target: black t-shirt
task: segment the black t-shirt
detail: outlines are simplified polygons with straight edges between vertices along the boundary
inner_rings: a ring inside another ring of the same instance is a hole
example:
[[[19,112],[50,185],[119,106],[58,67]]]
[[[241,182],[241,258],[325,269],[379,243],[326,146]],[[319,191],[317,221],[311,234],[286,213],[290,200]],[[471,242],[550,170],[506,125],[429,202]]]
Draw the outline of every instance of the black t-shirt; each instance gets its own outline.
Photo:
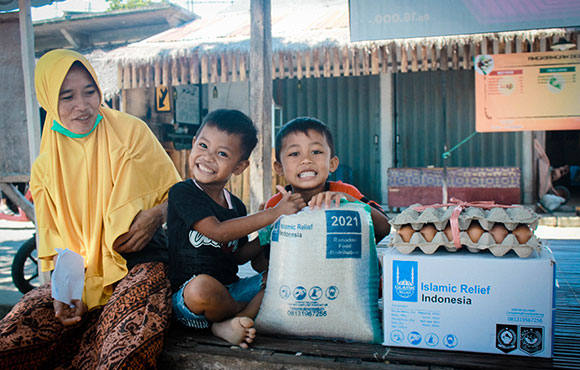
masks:
[[[213,215],[221,222],[234,218],[246,216],[246,208],[241,200],[230,193],[232,209],[224,208],[217,203],[195,184],[193,180],[189,179],[176,184],[170,189],[169,196],[167,224],[167,231],[169,246],[169,275],[173,290],[177,290],[189,279],[194,275],[207,274],[215,278],[223,284],[228,285],[238,280],[238,266],[233,257],[238,248],[247,242],[247,237],[231,242],[225,247],[192,229],[193,223]]]
[[[131,270],[135,265],[143,263],[154,262],[159,262],[168,263],[167,237],[162,227],[159,227],[150,241],[141,251],[129,253],[121,253],[121,256],[126,259],[128,270]]]

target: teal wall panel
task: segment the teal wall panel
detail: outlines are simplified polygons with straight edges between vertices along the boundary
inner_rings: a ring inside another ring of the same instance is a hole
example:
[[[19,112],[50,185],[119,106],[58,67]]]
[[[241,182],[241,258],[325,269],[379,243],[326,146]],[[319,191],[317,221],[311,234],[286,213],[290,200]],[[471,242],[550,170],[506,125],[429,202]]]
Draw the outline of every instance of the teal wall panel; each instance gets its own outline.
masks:
[[[395,74],[395,107],[396,167],[425,167],[430,166],[443,167],[442,153],[446,144],[448,150],[475,132],[475,104],[473,71],[466,70],[440,71]],[[451,157],[446,160],[446,165],[450,167],[495,166],[509,166],[522,167],[522,133],[480,133],[451,153]]]
[[[312,116],[319,119],[329,125],[334,137],[336,152],[344,169],[340,177],[358,187],[368,198],[380,200],[381,193],[380,184],[380,158],[379,154],[380,132],[380,107],[379,76],[363,76],[359,77],[311,78],[300,80],[294,79],[274,80],[274,100],[282,109],[283,123],[299,116]]]

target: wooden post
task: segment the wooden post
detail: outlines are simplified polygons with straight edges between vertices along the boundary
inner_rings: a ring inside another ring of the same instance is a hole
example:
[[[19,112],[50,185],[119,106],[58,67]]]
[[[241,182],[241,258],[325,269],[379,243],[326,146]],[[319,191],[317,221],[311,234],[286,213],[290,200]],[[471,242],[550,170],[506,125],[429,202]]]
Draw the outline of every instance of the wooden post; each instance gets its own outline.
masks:
[[[270,196],[272,185],[272,158],[271,154],[272,126],[272,105],[273,99],[272,76],[272,50],[271,27],[271,0],[251,0],[250,6],[251,18],[250,63],[250,115],[258,130],[258,143],[256,148],[252,153],[250,161],[250,213],[257,212],[260,204]]]
[[[331,76],[330,72],[331,66],[330,55],[328,47],[325,47],[324,50],[323,70],[323,76],[325,77],[329,77]]]
[[[246,61],[247,55],[244,53],[239,55],[239,67],[240,81],[245,81],[246,79]]]
[[[285,78],[286,74],[285,72],[284,55],[282,51],[280,51],[277,53],[278,63],[278,76],[280,80],[283,80]],[[274,67],[273,70],[275,69]]]
[[[466,69],[466,70],[471,68],[471,45],[469,44],[465,44],[463,47],[463,53],[464,51],[463,58],[463,68]]]
[[[369,56],[369,51],[367,47],[365,46],[362,50],[362,54],[363,60],[362,58],[363,74],[365,75],[369,75],[370,73]]]
[[[337,47],[333,47],[333,69],[332,73],[333,77],[340,77],[341,73],[340,61],[339,56],[339,51]]]
[[[224,83],[228,81],[228,67],[227,58],[228,54],[222,52],[220,56],[220,65],[221,69],[220,74],[220,80],[223,84]]]
[[[381,59],[381,69],[382,73],[388,73],[388,56],[389,52],[388,51],[388,47],[384,45],[381,45],[380,47]]]
[[[117,66],[117,86],[121,91],[123,88],[123,67],[121,63],[118,63]]]
[[[211,74],[210,79],[211,83],[215,84],[219,81],[218,78],[218,68],[217,63],[218,63],[216,55],[212,55],[210,56],[211,68]]]
[[[423,44],[421,47],[422,61],[421,70],[424,71],[428,71],[429,69],[427,48],[426,45]]]
[[[190,83],[193,84],[198,84],[199,82],[200,76],[199,65],[199,61],[197,52],[191,56],[190,63],[190,67],[189,71],[190,77]]]
[[[398,71],[398,64],[397,53],[397,49],[396,42],[395,44],[394,42],[390,44],[391,66],[391,69],[392,73],[397,73]]]
[[[234,51],[232,52],[231,53],[231,62],[230,66],[231,76],[231,81],[233,82],[237,82],[238,80],[238,72],[237,68],[238,68],[236,57],[237,53],[238,52]]]
[[[162,77],[161,66],[159,63],[159,61],[155,61],[154,72],[154,87],[160,86],[162,83]],[[125,81],[124,83],[124,89],[125,87]]]
[[[438,64],[437,57],[437,53],[435,44],[434,43],[431,47],[431,70],[434,71],[438,70]]]
[[[302,63],[302,56],[300,51],[297,51],[296,56],[296,76],[298,80],[301,80],[303,76]]]
[[[138,71],[138,66],[134,64],[132,64],[131,67],[131,88],[137,88],[138,86],[138,77],[137,79]]]
[[[162,69],[162,85],[169,86],[171,85],[170,74],[170,66],[169,61],[167,57],[166,56],[163,60]]]
[[[380,73],[379,72],[379,53],[378,49],[376,45],[371,46],[371,74],[375,75]]]
[[[406,73],[408,69],[408,62],[407,51],[407,47],[405,44],[401,44],[400,51],[401,49],[401,72]]]
[[[208,58],[207,54],[205,54],[201,56],[201,82],[202,84],[206,84],[209,83],[208,72]]]
[[[22,62],[24,86],[26,106],[27,128],[28,134],[29,156],[30,164],[32,164],[38,155],[40,143],[40,126],[39,107],[37,102],[34,81],[35,56],[34,51],[34,35],[31,17],[30,0],[18,0],[19,10],[19,17],[20,37]]]
[[[284,53],[284,59],[288,69],[288,78],[290,79],[294,78],[294,74],[293,57],[293,53],[291,52],[286,52],[288,53]]]
[[[177,62],[178,64],[178,59],[172,59],[171,62],[171,83],[168,85],[176,86],[180,85],[178,74],[178,69]]]
[[[353,51],[352,56],[353,64],[352,62],[353,68],[353,75],[355,76],[359,76],[360,74],[360,70],[359,55],[360,53],[358,48],[355,48]]]
[[[418,51],[417,46],[416,44],[412,46],[411,51],[411,69],[413,72],[417,72],[419,70],[418,63]]]
[[[316,78],[320,77],[320,70],[319,55],[319,51],[318,49],[314,49],[313,52],[313,64],[312,62],[313,68],[313,76]]]
[[[458,70],[459,68],[459,55],[458,46],[457,44],[453,44],[452,47],[452,67],[454,70]]]
[[[31,165],[37,157],[39,153],[40,141],[40,126],[39,107],[37,102],[34,81],[35,56],[34,51],[34,34],[31,16],[31,0],[18,0],[19,10],[19,23],[22,63],[26,108],[29,160]],[[38,264],[39,280],[41,284],[47,283],[50,279],[50,273],[41,271],[40,263]],[[39,245],[38,240],[39,233],[36,231],[36,245]]]
[[[306,78],[310,78],[311,64],[311,56],[310,51],[306,50],[304,53],[305,60],[304,58],[305,64],[305,76]]]
[[[443,45],[440,49],[440,69],[444,71],[448,70],[448,49],[447,45]]]
[[[140,66],[139,68],[138,87],[142,88],[145,87],[145,66]]]

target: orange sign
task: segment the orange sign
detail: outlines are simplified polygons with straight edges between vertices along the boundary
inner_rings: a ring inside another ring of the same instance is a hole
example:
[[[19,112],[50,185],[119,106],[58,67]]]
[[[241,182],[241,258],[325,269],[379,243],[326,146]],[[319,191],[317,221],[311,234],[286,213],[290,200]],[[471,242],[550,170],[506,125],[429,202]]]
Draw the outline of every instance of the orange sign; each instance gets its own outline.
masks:
[[[159,112],[170,112],[171,110],[169,88],[166,86],[160,85],[156,87],[156,110]]]
[[[488,55],[478,55],[475,60],[476,120],[476,131],[481,132],[527,131],[536,130],[580,130],[580,49],[571,51]]]

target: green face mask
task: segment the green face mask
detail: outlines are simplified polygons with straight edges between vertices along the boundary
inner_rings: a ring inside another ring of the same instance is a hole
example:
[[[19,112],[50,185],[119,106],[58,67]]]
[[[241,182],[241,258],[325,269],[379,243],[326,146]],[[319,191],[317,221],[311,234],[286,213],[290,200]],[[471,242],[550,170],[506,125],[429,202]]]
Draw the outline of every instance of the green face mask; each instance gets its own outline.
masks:
[[[51,128],[54,131],[71,138],[82,138],[87,136],[93,132],[103,117],[99,114],[97,117],[96,121],[93,128],[87,133],[85,134],[77,134],[72,132],[63,126],[55,120],[53,120],[53,124]]]

